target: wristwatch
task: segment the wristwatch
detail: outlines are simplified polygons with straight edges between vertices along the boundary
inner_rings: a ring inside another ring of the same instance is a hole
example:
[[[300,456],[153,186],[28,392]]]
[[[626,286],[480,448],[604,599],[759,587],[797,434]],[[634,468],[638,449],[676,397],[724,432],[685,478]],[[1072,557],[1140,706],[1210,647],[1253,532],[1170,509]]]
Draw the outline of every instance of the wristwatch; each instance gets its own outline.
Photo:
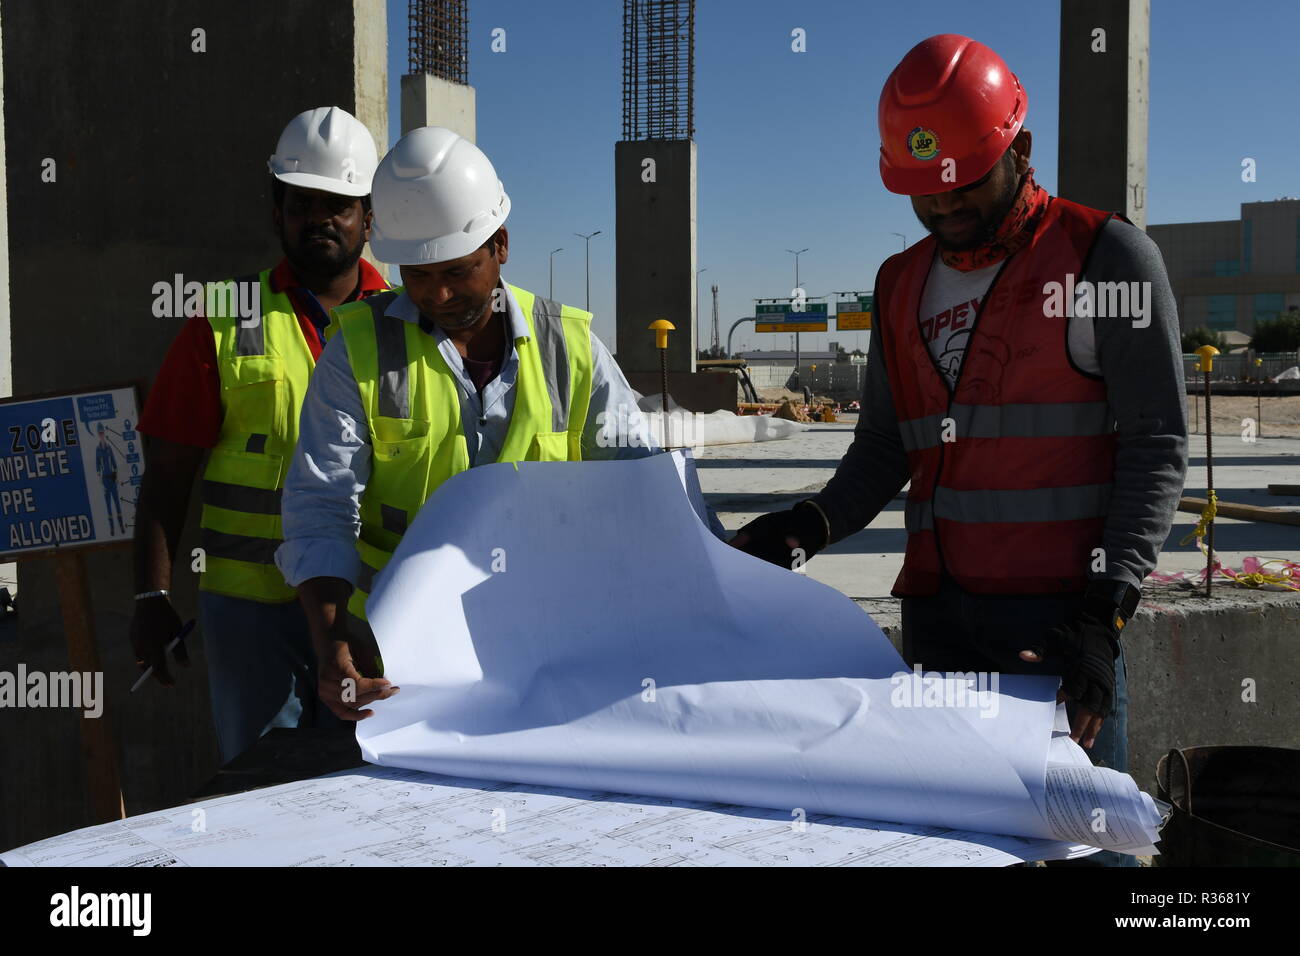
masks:
[[[1136,610],[1141,599],[1141,591],[1130,583],[1119,580],[1096,580],[1089,583],[1085,591],[1085,603],[1096,606],[1105,605],[1107,616],[1111,618],[1110,622],[1117,634],[1122,631]]]

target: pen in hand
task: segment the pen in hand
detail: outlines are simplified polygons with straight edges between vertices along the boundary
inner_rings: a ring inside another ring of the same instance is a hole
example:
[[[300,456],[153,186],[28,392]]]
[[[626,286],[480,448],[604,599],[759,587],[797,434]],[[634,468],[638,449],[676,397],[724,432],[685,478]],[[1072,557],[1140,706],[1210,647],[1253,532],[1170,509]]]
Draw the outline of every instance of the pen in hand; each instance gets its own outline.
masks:
[[[185,624],[174,638],[169,642],[164,651],[164,655],[171,652],[188,634],[194,627],[196,623],[196,619],[192,619]],[[128,693],[134,693],[147,679],[154,671],[153,665],[150,665],[140,676]]]

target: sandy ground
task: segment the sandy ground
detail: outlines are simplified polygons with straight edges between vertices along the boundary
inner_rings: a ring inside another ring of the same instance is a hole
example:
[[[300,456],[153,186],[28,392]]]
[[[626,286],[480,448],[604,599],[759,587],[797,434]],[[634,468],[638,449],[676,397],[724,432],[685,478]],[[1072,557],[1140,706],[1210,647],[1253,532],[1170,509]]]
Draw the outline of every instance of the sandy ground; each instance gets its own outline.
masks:
[[[1261,399],[1256,435],[1275,437],[1300,437],[1300,395],[1265,397]],[[1245,426],[1243,419],[1256,419],[1256,398],[1248,396],[1211,396],[1215,436],[1241,438]],[[1205,404],[1203,396],[1188,396],[1187,407],[1189,428],[1198,434],[1205,434]],[[766,401],[780,401],[787,398],[801,402],[803,395],[784,389],[758,389],[760,396]]]
[[[756,388],[757,392],[761,401],[768,402],[779,402],[789,399],[793,401],[802,402],[804,398],[803,393],[783,388]],[[831,401],[830,397],[814,391],[813,396],[815,401]]]
[[[1261,398],[1256,436],[1285,437],[1300,437],[1300,396],[1276,396]],[[1216,396],[1211,397],[1214,435],[1241,437],[1245,426],[1243,419],[1256,419],[1256,398],[1247,396]],[[1188,425],[1196,434],[1205,434],[1205,401],[1203,396],[1188,396]]]

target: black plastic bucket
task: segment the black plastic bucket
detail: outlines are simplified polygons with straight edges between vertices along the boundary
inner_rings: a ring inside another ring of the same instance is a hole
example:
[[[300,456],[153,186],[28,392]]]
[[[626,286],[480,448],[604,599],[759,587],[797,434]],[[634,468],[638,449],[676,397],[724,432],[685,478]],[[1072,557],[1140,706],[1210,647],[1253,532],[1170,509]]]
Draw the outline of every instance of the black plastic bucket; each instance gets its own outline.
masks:
[[[1159,761],[1156,773],[1159,798],[1174,805],[1171,815],[1163,828],[1154,863],[1160,866],[1300,866],[1300,751],[1282,748],[1239,746],[1208,746],[1172,750]]]

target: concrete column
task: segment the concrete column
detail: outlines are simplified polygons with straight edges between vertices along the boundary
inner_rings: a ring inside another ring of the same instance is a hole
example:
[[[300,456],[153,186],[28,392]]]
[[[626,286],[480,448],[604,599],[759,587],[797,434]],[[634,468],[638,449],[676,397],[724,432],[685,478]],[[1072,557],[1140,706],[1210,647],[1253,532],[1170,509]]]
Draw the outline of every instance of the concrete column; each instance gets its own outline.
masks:
[[[12,384],[9,279],[9,244],[7,198],[6,164],[0,161],[0,398],[12,396]],[[0,118],[4,113],[3,29],[0,23]],[[5,156],[5,124],[0,121],[0,157]],[[0,565],[0,576],[8,578],[11,565]]]
[[[353,113],[372,133],[380,160],[387,152],[389,143],[388,114],[387,22],[385,0],[350,0],[353,12]],[[400,282],[396,269],[375,259],[367,242],[362,256],[390,282]]]
[[[351,112],[372,132],[380,158],[387,152],[389,135],[388,124],[388,58],[386,9],[384,0],[350,0],[353,16],[352,48],[353,52],[353,91]]]
[[[669,370],[689,373],[695,371],[696,341],[695,316],[696,272],[696,144],[692,141],[621,141],[616,144],[616,356],[625,373],[659,371],[660,359],[648,324],[665,317],[677,327],[669,339]]]
[[[1058,188],[1060,196],[1092,207],[1122,213],[1142,229],[1146,227],[1150,0],[1061,0]]]
[[[476,91],[472,86],[459,84],[431,75],[420,74],[401,76],[401,123],[403,136],[412,129],[428,126],[440,126],[450,129],[472,142],[476,142]]]
[[[6,175],[5,163],[0,162],[0,398],[12,395],[12,383],[9,288],[9,248]],[[16,592],[16,563],[0,563],[0,586],[9,587],[11,593]],[[0,117],[3,117],[4,99],[3,66],[3,31],[0,23]],[[5,138],[4,123],[0,121],[0,157],[5,156]]]
[[[153,315],[154,285],[160,281],[220,279],[267,268],[283,255],[271,226],[271,191],[266,162],[286,121],[308,107],[338,105],[365,121],[381,150],[386,146],[386,29],[384,0],[324,0],[314,3],[213,4],[207,0],[180,0],[154,5],[143,18],[131,5],[72,0],[4,4],[3,62],[10,78],[3,101],[6,209],[13,236],[9,290],[13,311],[8,336],[0,326],[0,366],[7,370],[12,355],[12,391],[20,396],[137,380],[142,397],[185,318]],[[128,810],[177,804],[213,775],[217,761],[205,672],[204,641],[222,637],[196,631],[187,642],[194,667],[176,670],[177,686],[171,693],[148,684],[125,706],[111,710]],[[0,780],[22,780],[22,788],[7,788],[0,804],[0,847],[17,845],[90,823],[83,793],[78,717],[72,710],[10,709],[0,721]],[[129,547],[84,553],[106,695],[122,702],[137,670],[128,635],[134,589]],[[65,671],[69,665],[52,559],[19,563],[21,607],[16,639],[0,641],[0,670]],[[184,620],[196,615],[197,581],[189,556],[198,543],[198,495],[194,492],[172,579],[174,604]],[[130,54],[104,38],[131,37]],[[57,173],[51,182],[41,179],[47,158]]]

